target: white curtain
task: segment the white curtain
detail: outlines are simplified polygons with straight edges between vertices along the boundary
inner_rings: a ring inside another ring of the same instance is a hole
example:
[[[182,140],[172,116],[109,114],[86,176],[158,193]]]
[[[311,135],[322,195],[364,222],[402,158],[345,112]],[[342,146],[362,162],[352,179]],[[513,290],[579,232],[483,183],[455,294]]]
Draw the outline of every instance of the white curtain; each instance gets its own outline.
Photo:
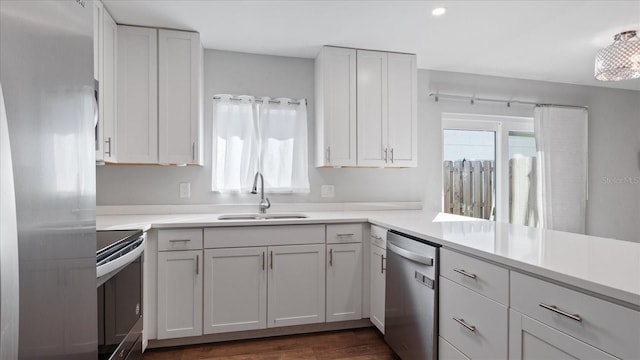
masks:
[[[236,97],[240,100],[232,100],[232,95],[216,95],[213,111],[213,130],[214,134],[213,149],[213,163],[212,190],[219,192],[243,192],[250,191],[256,168],[258,148],[258,142],[256,128],[256,111],[253,97],[247,96]]]
[[[579,233],[585,233],[585,224],[587,192],[587,134],[588,114],[586,109],[563,108],[548,106],[537,106],[534,111],[534,125],[537,151],[538,199],[540,226],[544,228]]]
[[[214,95],[214,126],[212,191],[221,192],[245,192],[250,190],[256,172],[260,171],[264,175],[265,191],[284,193],[309,193],[307,143],[307,113],[305,100],[277,99],[263,98],[259,100],[249,96]]]
[[[266,191],[273,192],[283,192],[306,193],[310,191],[308,176],[307,135],[307,119],[306,102],[302,100],[297,101],[281,98],[271,102],[269,98],[264,98],[258,105],[258,124],[260,144],[260,152],[258,168],[263,173]]]

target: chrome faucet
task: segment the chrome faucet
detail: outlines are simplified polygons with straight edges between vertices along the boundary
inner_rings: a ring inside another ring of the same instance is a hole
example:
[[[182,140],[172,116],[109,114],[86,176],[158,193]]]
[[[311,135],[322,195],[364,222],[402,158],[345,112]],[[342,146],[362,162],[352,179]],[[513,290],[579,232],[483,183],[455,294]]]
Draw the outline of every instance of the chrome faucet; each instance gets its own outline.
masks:
[[[264,179],[262,174],[258,171],[255,176],[253,186],[253,188],[251,192],[253,194],[257,194],[257,190],[258,178],[260,178],[260,201],[258,206],[259,208],[259,214],[265,214],[267,209],[271,206],[269,199],[264,197]]]

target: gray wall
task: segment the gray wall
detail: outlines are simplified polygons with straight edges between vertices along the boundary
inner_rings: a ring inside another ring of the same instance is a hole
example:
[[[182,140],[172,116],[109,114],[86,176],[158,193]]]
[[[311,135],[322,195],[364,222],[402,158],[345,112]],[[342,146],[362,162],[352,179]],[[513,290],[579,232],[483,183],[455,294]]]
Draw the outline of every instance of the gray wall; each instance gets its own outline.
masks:
[[[425,208],[439,210],[441,202],[441,153],[440,112],[474,113],[498,115],[532,116],[532,107],[477,104],[449,101],[434,102],[427,94],[437,91],[444,93],[548,102],[589,105],[589,182],[590,190],[587,219],[589,234],[640,241],[636,225],[640,219],[640,92],[445,72],[419,70],[418,78],[419,150],[419,167],[411,169],[309,169],[311,193],[306,195],[270,195],[272,202],[355,202],[388,201],[425,201]],[[259,96],[309,98],[309,149],[315,149],[313,60],[238,53],[205,49],[204,66],[204,99],[205,167],[119,166],[102,166],[97,169],[97,205],[207,204],[224,203],[256,203],[255,195],[219,195],[210,191],[211,171],[211,157],[212,107],[210,99],[216,93],[245,94]],[[320,198],[321,184],[335,184],[336,198]],[[190,182],[192,195],[189,199],[179,199],[179,182]],[[314,155],[310,151],[310,165]]]

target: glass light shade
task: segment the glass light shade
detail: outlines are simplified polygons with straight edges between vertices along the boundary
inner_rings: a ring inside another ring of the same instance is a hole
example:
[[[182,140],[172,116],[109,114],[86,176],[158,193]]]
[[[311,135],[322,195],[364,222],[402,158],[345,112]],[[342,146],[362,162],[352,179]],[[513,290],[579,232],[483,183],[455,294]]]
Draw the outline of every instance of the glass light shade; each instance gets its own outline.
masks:
[[[595,78],[601,81],[616,81],[640,78],[640,40],[636,35],[636,31],[627,31],[616,35],[614,38],[614,43],[598,51],[595,61]]]

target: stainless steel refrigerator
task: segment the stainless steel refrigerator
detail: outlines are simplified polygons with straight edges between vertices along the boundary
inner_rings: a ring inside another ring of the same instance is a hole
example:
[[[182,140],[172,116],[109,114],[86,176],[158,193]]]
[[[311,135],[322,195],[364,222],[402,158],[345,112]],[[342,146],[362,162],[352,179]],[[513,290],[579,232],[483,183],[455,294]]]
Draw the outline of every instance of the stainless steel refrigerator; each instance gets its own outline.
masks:
[[[95,208],[94,116],[96,104],[94,98],[92,22],[93,6],[89,0],[29,1],[0,0],[0,146],[1,150],[0,165],[1,204],[0,213],[0,359],[97,359],[97,334]]]

